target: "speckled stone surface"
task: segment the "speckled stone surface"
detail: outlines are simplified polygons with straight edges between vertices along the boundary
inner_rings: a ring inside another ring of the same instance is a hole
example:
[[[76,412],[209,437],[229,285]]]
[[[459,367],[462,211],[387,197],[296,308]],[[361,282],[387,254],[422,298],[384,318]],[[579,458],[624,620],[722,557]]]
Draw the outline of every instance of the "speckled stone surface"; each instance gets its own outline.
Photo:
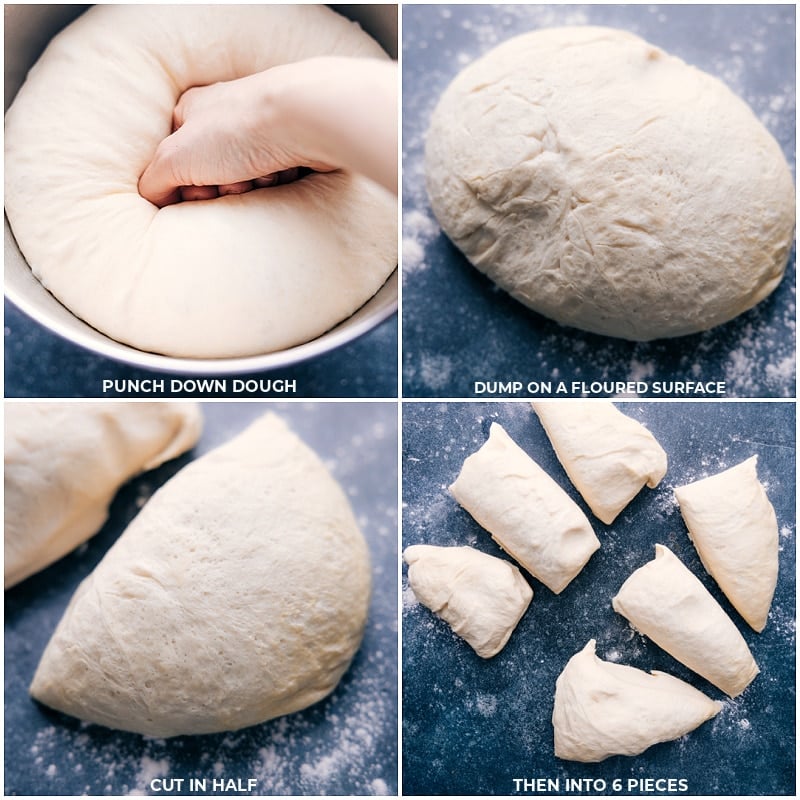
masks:
[[[688,781],[687,795],[792,795],[795,785],[795,408],[789,403],[620,403],[621,409],[647,426],[667,452],[670,466],[662,483],[654,490],[645,488],[609,527],[598,521],[568,481],[529,403],[405,403],[403,411],[403,544],[470,545],[498,557],[509,558],[447,492],[467,456],[482,446],[494,420],[566,490],[588,516],[602,544],[583,570],[558,597],[528,575],[534,594],[532,603],[504,650],[491,660],[482,660],[437,617],[417,601],[403,579],[403,790],[408,795],[534,794],[516,790],[514,778],[559,780],[560,794],[578,794],[565,790],[567,778],[591,780],[589,794],[652,794],[647,791],[625,791],[628,780],[673,778]],[[555,759],[551,719],[555,681],[570,657],[592,638],[596,638],[599,658],[647,670],[656,669],[676,675],[725,705],[718,716],[679,740],[655,745],[636,758],[616,756],[594,765]],[[736,613],[700,564],[671,491],[673,487],[719,472],[757,453],[758,473],[778,516],[781,567],[777,590],[764,632],[756,635]],[[656,542],[668,546],[708,588],[741,630],[762,672],[738,699],[732,700],[637,633],[611,607],[611,598],[634,569],[653,559]],[[613,779],[623,780],[623,792],[612,792]]]
[[[195,451],[125,484],[114,501],[110,520],[96,537],[52,566],[5,593],[5,795],[106,795],[149,794],[153,778],[184,779],[183,791],[159,792],[163,794],[188,794],[188,778],[208,778],[208,794],[237,794],[210,791],[212,778],[257,780],[255,795],[381,795],[397,793],[397,416],[395,403],[347,403],[256,404],[204,403],[205,431]],[[33,702],[26,691],[42,651],[74,591],[154,491],[188,461],[226,441],[267,409],[277,412],[303,440],[317,452],[346,491],[370,549],[373,568],[373,594],[365,639],[347,673],[331,696],[303,711],[234,733],[157,740],[86,724]]]
[[[406,5],[403,10],[403,394],[408,397],[473,397],[475,380],[649,380],[725,380],[728,397],[790,397],[795,395],[795,258],[792,254],[784,281],[767,300],[729,323],[701,334],[649,343],[633,343],[594,335],[561,326],[523,307],[471,266],[439,229],[425,193],[423,160],[424,138],[433,108],[447,85],[463,67],[504,40],[533,29],[566,25],[599,24],[628,30],[716,76],[747,102],[781,145],[793,171],[795,166],[795,8],[791,5],[550,5]]]
[[[95,354],[52,333],[6,301],[5,306],[5,396],[62,398],[103,397],[102,380],[166,379],[169,386],[169,374],[136,368]],[[232,376],[242,378],[296,380],[297,391],[292,396],[304,398],[392,398],[397,396],[397,319],[396,314],[363,336],[323,356],[284,369]],[[277,393],[260,391],[250,394],[226,395],[237,397],[270,397]],[[108,397],[133,397],[142,396],[132,392],[115,392]],[[209,396],[208,394],[183,392],[175,395],[165,392],[162,396]]]

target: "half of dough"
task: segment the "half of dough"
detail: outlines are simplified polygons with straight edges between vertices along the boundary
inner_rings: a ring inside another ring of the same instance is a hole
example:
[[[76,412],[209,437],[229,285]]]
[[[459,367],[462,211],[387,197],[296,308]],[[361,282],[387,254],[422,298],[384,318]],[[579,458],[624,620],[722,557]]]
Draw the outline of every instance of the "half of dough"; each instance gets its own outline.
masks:
[[[467,458],[457,479],[449,488],[452,495],[492,536],[500,546],[556,594],[560,593],[579,572],[600,544],[588,520],[578,506],[551,477],[516,444],[499,424],[492,423],[488,440],[478,451]]]
[[[648,637],[679,661],[705,678],[732,697],[739,695],[757,675],[759,670],[745,641],[730,618],[702,584],[670,550],[658,543],[655,559],[632,573],[612,601],[614,610],[626,617],[637,630]]]
[[[361,642],[370,595],[370,568],[367,548],[342,490],[317,457],[277,417],[267,414],[230,442],[193,462],[162,487],[76,592],[43,655],[29,691],[40,702],[81,719],[124,730],[160,737],[234,730],[307,707],[333,691]]]
[[[752,628],[759,632],[764,629],[777,582],[778,570],[778,527],[775,512],[757,475],[757,455],[736,466],[710,477],[675,489],[675,494],[692,540],[705,567],[737,610]]]
[[[153,468],[191,448],[199,438],[202,422],[198,406],[188,403],[8,403],[5,408],[4,509],[4,573],[5,589],[12,586],[57,560],[95,534],[106,521],[110,503],[120,486],[139,472]]]
[[[590,640],[582,650],[571,658],[556,682],[554,711],[552,716],[556,757],[579,762],[597,762],[613,755],[638,755],[653,744],[674,740],[693,730],[721,710],[722,704],[711,699],[685,682],[660,671],[647,672],[628,666],[603,661],[595,655],[595,640]]]
[[[534,593],[517,567],[503,560],[469,547],[442,547],[427,545],[413,545],[405,549],[403,556],[408,566],[408,581],[416,597],[426,606],[448,623],[456,634],[462,638],[483,658],[490,658],[502,650],[530,603]]]
[[[654,489],[664,476],[667,468],[667,455],[652,434],[640,423],[622,413],[610,401],[598,400],[589,401],[571,400],[551,402],[531,402],[562,465],[573,483],[596,516],[609,525],[645,485]]]

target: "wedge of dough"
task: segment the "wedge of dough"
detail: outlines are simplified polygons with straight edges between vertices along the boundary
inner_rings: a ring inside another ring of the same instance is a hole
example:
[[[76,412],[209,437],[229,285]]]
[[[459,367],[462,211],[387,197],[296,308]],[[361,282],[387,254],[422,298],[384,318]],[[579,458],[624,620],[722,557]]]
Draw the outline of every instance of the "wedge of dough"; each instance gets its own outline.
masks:
[[[94,535],[106,521],[110,503],[120,486],[139,472],[153,468],[191,448],[200,436],[202,423],[199,407],[189,403],[77,403],[8,403],[5,408],[4,509],[4,580],[6,589],[51,564]]]
[[[556,757],[579,762],[597,762],[613,755],[637,755],[656,743],[674,740],[693,730],[720,711],[722,704],[709,698],[684,681],[659,671],[647,672],[628,666],[601,661],[595,654],[595,640],[590,640],[585,647],[571,658],[556,682],[554,711],[552,716]]]
[[[757,455],[718,474],[678,488],[674,492],[691,538],[705,567],[740,614],[753,629],[760,632],[764,629],[777,582],[778,572],[778,526],[775,512],[757,475]]]
[[[408,566],[408,582],[419,601],[447,622],[456,634],[462,638],[483,658],[491,658],[503,649],[531,601],[534,593],[517,567],[503,560],[469,547],[443,547],[427,545],[414,545],[405,549],[403,557]]]
[[[264,416],[227,444],[191,463],[158,491],[75,594],[42,657],[30,689],[34,699],[75,717],[111,727],[160,737],[234,730],[307,707],[332,692],[356,652],[363,634],[370,593],[370,568],[367,548],[343,492],[316,455],[274,415]]]
[[[579,572],[600,544],[586,516],[557,483],[516,444],[499,424],[492,423],[488,440],[478,451],[467,458],[457,479],[449,488],[452,495],[492,536],[500,546],[556,594],[560,593]]]
[[[632,573],[612,601],[614,610],[626,617],[637,630],[648,637],[679,661],[705,678],[732,697],[739,695],[757,675],[759,670],[745,641],[730,618],[702,584],[668,548],[657,543],[655,559]]]
[[[611,524],[617,516],[639,492],[645,484],[655,489],[667,471],[667,455],[655,438],[642,424],[619,411],[610,401],[601,400],[583,401],[563,401],[531,403],[551,442],[558,458],[570,479],[597,517],[606,524]]]

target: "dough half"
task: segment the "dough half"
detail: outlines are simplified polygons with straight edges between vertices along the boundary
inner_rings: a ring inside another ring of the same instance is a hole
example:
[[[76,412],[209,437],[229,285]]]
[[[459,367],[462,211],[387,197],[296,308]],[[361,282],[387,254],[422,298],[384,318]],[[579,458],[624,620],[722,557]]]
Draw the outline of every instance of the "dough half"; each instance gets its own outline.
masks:
[[[777,582],[778,570],[778,526],[775,512],[757,475],[757,455],[718,474],[675,489],[675,494],[690,535],[703,564],[733,605],[752,628],[759,632],[764,629]]]
[[[344,493],[319,460],[279,419],[269,413],[227,444],[192,462],[157,492],[74,595],[42,657],[30,689],[32,697],[53,708],[92,723],[158,737],[234,730],[307,707],[332,692],[361,643],[371,590],[368,552]]]
[[[651,433],[640,423],[624,414],[609,401],[599,400],[587,401],[572,400],[551,402],[531,402],[548,436],[559,460],[573,483],[596,516],[609,525],[645,485],[655,489],[667,471],[667,455]]]
[[[628,666],[603,661],[595,654],[595,640],[590,640],[584,648],[570,659],[556,682],[554,710],[552,716],[556,757],[579,762],[597,762],[613,755],[635,756],[654,744],[674,740],[693,730],[720,711],[722,704],[709,698],[685,682],[660,671],[647,672]]]
[[[469,547],[442,547],[427,545],[414,545],[405,549],[403,557],[408,566],[408,582],[415,595],[423,604],[440,617],[483,658],[491,658],[503,649],[519,621],[527,609],[533,596],[533,591],[517,567],[506,561]]]
[[[507,40],[464,69],[444,92],[432,116],[426,140],[425,169],[431,206],[444,231],[473,265],[523,304],[554,320],[586,331],[638,341],[686,335],[724,323],[766,298],[781,281],[794,235],[795,197],[792,175],[781,148],[747,105],[718,80],[624,30],[585,26],[539,30]]]
[[[171,132],[174,105],[185,89],[236,79],[277,66],[318,56],[342,56],[370,60],[388,57],[359,26],[324,6],[303,4],[101,4],[92,7],[53,39],[26,79],[5,118],[5,203],[11,229],[34,275],[71,312],[111,338],[145,351],[190,358],[244,357],[288,348],[314,339],[351,315],[379,290],[397,265],[397,198],[367,179],[341,171],[313,174],[293,183],[200,202],[185,202],[159,209],[138,195],[138,180],[162,140]]]
[[[588,520],[578,506],[550,476],[514,442],[500,424],[492,423],[488,440],[478,451],[467,458],[457,479],[449,488],[452,495],[497,542],[501,547],[556,594],[560,593],[579,572],[600,544]]]
[[[199,407],[190,403],[102,403],[7,403],[5,409],[4,491],[4,582],[7,589],[54,562],[97,533],[107,519],[109,506],[119,487],[139,472],[154,468],[191,448],[200,436],[202,423]]]
[[[633,572],[612,600],[614,610],[626,617],[637,630],[648,637],[679,661],[705,678],[732,697],[739,695],[757,675],[759,670],[745,641],[730,618],[697,578],[668,548],[657,544],[655,559]]]

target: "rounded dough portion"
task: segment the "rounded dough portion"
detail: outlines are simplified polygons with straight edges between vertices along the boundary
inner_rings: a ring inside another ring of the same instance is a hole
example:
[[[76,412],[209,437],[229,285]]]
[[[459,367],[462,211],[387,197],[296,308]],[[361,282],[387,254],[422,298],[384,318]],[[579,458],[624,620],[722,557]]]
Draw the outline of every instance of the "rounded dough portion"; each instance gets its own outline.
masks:
[[[227,444],[191,463],[157,492],[74,595],[42,657],[30,690],[36,700],[71,715],[110,727],[159,737],[235,730],[310,706],[333,691],[359,646],[367,616],[370,590],[370,565],[366,546],[344,493],[319,460],[278,418],[268,414]]]
[[[426,145],[427,184],[433,210],[445,232],[479,270],[524,304],[550,318],[586,331],[633,340],[680,336],[717,326],[750,308],[771,293],[782,278],[794,230],[794,190],[790,170],[778,144],[749,109],[722,82],[626,32],[588,26],[537,31],[507,41],[462,71],[445,91],[433,115]]]
[[[179,357],[218,358],[255,355],[307,342],[347,318],[376,293],[397,264],[396,199],[366,179],[343,172],[312,174],[298,182],[202,202],[185,202],[159,210],[138,194],[138,180],[161,140],[171,132],[173,107],[181,93],[190,87],[235,79],[279,65],[321,55],[385,59],[381,48],[355,24],[325,7],[302,5],[203,6],[157,5],[103,5],[91,8],[53,40],[28,77],[6,116],[5,207],[18,244],[39,281],[75,314],[110,337],[141,349]]]

